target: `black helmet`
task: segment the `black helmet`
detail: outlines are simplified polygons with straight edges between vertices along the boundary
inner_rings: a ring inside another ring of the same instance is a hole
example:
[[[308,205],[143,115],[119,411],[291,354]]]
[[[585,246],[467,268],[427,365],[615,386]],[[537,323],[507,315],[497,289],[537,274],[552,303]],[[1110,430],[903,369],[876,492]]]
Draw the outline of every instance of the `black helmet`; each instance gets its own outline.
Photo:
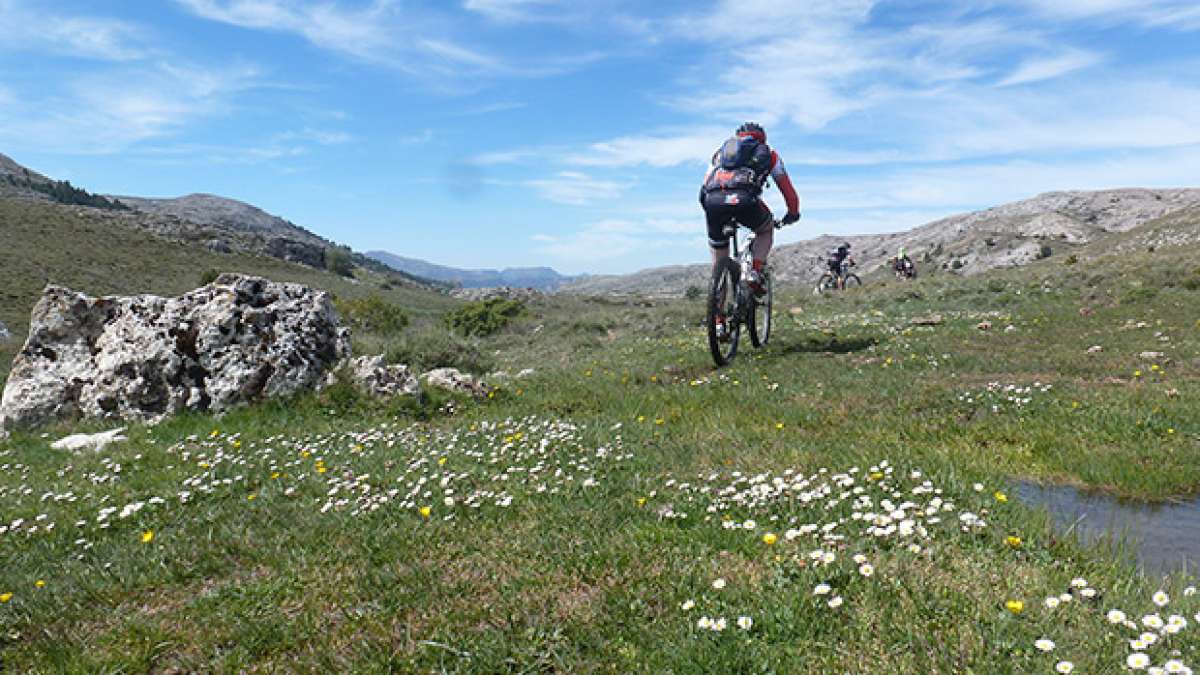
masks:
[[[848,242],[844,242],[841,247],[847,250],[851,249],[851,244]]]
[[[755,137],[759,142],[766,143],[766,134],[764,129],[758,124],[754,122],[746,122],[739,127],[736,132],[738,136],[747,135]]]

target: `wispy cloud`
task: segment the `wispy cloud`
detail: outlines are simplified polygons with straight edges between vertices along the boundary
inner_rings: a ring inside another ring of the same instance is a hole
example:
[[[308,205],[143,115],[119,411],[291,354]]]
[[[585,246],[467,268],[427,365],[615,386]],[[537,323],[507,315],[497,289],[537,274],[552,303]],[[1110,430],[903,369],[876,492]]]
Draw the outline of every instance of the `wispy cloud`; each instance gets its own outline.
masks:
[[[482,14],[490,19],[503,22],[510,22],[531,21],[548,18],[547,11],[556,7],[560,7],[564,4],[558,0],[464,0],[463,5],[464,9]]]
[[[1054,2],[1046,2],[1039,0],[1011,0],[1011,3],[1043,15],[1057,18],[1098,20],[1108,23],[1136,24],[1142,27],[1157,28],[1185,32],[1200,30],[1200,6],[1192,0],[1058,0]]]
[[[20,0],[0,0],[0,50],[23,49],[43,50],[62,55],[108,61],[130,61],[145,57],[149,52],[147,30],[133,23],[107,18],[67,14],[57,11],[47,10],[44,5],[28,4]]]
[[[166,137],[179,131],[199,119],[227,111],[231,96],[258,85],[260,72],[252,66],[219,69],[163,64],[145,67],[122,68],[100,75],[82,76],[69,80],[60,92],[22,98],[22,105],[0,110],[0,138],[7,143],[82,153],[108,153],[117,152],[139,142]]]
[[[539,192],[544,199],[556,203],[579,206],[587,205],[619,195],[625,186],[613,181],[598,179],[584,173],[572,171],[562,171],[550,177],[524,181],[523,185]]]
[[[1031,59],[1023,62],[1010,74],[999,82],[998,86],[1002,87],[1039,82],[1056,78],[1086,68],[1099,64],[1103,59],[1102,55],[1094,52],[1079,50],[1070,50],[1057,55]]]

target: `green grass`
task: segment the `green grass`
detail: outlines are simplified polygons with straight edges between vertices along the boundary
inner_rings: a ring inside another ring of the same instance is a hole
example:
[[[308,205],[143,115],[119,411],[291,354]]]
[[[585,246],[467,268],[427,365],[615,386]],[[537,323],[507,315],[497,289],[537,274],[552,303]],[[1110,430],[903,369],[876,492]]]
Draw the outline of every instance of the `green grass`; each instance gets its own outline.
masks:
[[[219,420],[195,415],[132,431],[131,441],[99,455],[51,452],[40,435],[20,435],[0,447],[0,524],[23,518],[20,534],[0,533],[0,592],[14,595],[0,606],[0,660],[13,671],[711,672],[1049,672],[1063,658],[1083,672],[1121,672],[1134,631],[1107,623],[1105,611],[1186,615],[1190,626],[1147,650],[1161,666],[1172,649],[1196,667],[1200,597],[1184,595],[1185,578],[1148,579],[1100,545],[1088,549],[1052,529],[1046,515],[1005,498],[1017,479],[1070,483],[1125,496],[1160,499],[1195,493],[1200,485],[1200,291],[1161,282],[1195,250],[1069,266],[1052,258],[1022,270],[964,280],[945,275],[904,285],[878,283],[830,298],[782,293],[772,345],[715,372],[705,350],[698,303],[547,298],[494,337],[465,344],[493,367],[536,374],[507,382],[483,403],[437,397],[420,405],[369,403],[336,391],[234,412]],[[854,482],[879,514],[884,499],[928,506],[935,497],[954,504],[938,524],[922,516],[929,538],[867,535],[849,500],[804,502],[799,495],[854,467]],[[749,479],[798,476],[811,482],[785,499],[746,491]],[[788,541],[787,529],[838,521],[846,540],[823,543],[809,533]],[[1048,384],[1012,403],[987,385],[1029,385]],[[701,615],[724,617],[730,626],[720,633],[696,627]],[[834,609],[812,591],[824,581],[845,603]],[[156,496],[165,499],[121,519],[120,508]],[[1091,601],[1069,586],[1078,577],[1101,594]],[[814,549],[836,552],[834,563],[814,567]],[[911,319],[937,312],[942,325],[915,327]],[[1162,587],[1173,599],[1161,610],[1149,598]],[[851,559],[857,552],[875,567],[867,578]],[[725,486],[760,503],[717,497]],[[1066,593],[1072,601],[1050,610],[1042,601]],[[1043,636],[1058,643],[1049,655],[1033,647]],[[965,511],[987,524],[960,530]],[[96,520],[104,507],[117,508],[102,530]],[[732,625],[742,615],[754,619],[749,632]],[[911,490],[927,479],[940,494]],[[1165,351],[1163,359],[1140,359],[1142,351]],[[1005,608],[1008,600],[1024,601],[1019,615]],[[403,339],[436,341],[420,330]]]

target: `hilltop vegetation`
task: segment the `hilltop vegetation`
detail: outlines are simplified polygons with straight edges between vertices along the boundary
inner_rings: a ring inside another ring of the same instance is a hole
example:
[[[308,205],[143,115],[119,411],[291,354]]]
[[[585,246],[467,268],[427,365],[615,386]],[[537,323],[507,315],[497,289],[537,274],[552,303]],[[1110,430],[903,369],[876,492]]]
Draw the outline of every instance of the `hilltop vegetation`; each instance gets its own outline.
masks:
[[[1061,482],[1152,500],[1194,493],[1200,488],[1200,273],[1195,245],[1074,262],[1055,256],[1017,270],[874,285],[826,298],[782,294],[773,344],[715,372],[704,347],[700,302],[544,297],[473,348],[510,374],[531,367],[533,376],[509,379],[482,405],[438,397],[403,405],[369,402],[339,390],[214,418],[189,417],[131,432],[131,441],[100,456],[56,454],[32,434],[0,447],[0,543],[8,556],[0,585],[0,657],[14,670],[294,670],[706,672],[1050,672],[1063,661],[1083,672],[1118,672],[1135,652],[1161,666],[1173,658],[1194,667],[1200,650],[1200,599],[1183,579],[1149,580],[1102,548],[1085,549],[1012,498],[1015,479]],[[1156,620],[1154,644],[1129,645]]]

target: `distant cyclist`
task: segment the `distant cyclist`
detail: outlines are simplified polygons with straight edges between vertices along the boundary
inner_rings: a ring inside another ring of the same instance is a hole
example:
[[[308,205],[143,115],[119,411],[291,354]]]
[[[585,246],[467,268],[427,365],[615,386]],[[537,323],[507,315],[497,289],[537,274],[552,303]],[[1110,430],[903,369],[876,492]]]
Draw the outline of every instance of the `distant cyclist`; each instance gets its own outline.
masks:
[[[843,279],[845,275],[845,269],[855,264],[854,259],[850,257],[851,245],[849,242],[844,242],[835,249],[829,252],[826,262],[830,272],[838,283],[840,288]]]
[[[916,270],[915,265],[909,256],[907,255],[905,247],[900,247],[896,257],[893,260],[893,268],[898,278],[903,278],[910,279],[916,277]]]
[[[721,230],[732,219],[755,232],[756,236],[751,246],[753,271],[747,283],[758,295],[764,291],[760,276],[773,243],[774,218],[769,208],[760,197],[768,179],[772,177],[786,201],[787,213],[781,222],[785,225],[799,221],[799,200],[780,156],[767,145],[765,131],[757,123],[747,122],[713,154],[711,167],[706,174],[700,193],[700,202],[706,213],[708,235],[714,265],[729,256],[728,241]]]

